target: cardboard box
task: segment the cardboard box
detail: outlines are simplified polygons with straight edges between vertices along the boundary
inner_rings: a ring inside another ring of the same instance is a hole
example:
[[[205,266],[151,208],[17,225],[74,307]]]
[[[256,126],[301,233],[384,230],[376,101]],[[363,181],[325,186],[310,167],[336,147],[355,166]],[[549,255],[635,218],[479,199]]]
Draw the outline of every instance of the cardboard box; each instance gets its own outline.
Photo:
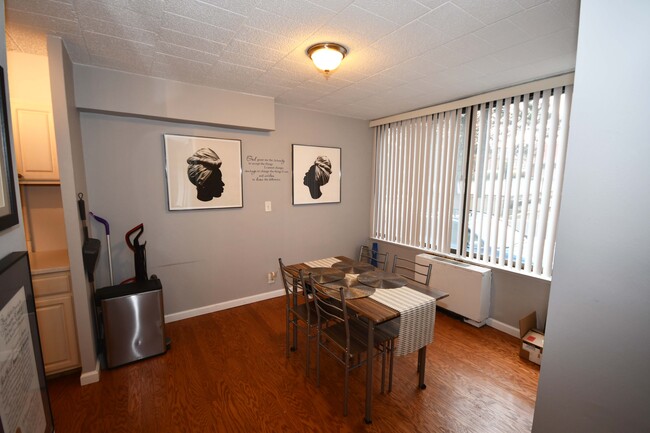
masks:
[[[537,321],[536,312],[533,312],[520,320],[519,323],[521,344],[520,351],[520,357],[531,361],[541,366],[541,362],[543,354],[544,338],[544,333],[536,328]]]

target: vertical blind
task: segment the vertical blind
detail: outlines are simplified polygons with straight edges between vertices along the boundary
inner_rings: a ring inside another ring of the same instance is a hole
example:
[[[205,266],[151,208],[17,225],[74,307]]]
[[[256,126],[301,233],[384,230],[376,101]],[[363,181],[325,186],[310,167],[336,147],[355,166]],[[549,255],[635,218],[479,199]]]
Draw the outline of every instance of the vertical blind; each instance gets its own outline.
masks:
[[[376,127],[374,139],[375,156],[372,234],[374,238],[430,250],[447,250],[451,239],[453,200],[456,180],[459,150],[467,133],[467,123],[463,108]]]
[[[374,135],[374,181],[372,238],[479,261],[495,266],[514,268],[534,275],[551,276],[565,159],[572,87],[568,85],[377,126]]]

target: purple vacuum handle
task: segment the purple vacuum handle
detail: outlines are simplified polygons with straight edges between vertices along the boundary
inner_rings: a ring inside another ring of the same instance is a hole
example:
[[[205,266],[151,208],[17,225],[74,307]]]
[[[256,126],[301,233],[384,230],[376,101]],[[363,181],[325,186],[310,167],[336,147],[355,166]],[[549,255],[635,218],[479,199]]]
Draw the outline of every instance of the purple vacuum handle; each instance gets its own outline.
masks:
[[[110,232],[109,225],[108,221],[96,215],[92,212],[89,212],[89,213],[95,220],[104,225],[105,229],[106,235],[110,235]]]

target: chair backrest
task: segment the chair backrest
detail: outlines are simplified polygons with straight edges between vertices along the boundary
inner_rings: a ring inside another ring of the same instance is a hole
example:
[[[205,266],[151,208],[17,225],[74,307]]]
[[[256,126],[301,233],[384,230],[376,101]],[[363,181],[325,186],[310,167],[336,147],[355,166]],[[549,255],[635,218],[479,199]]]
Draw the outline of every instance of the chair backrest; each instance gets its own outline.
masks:
[[[431,264],[426,265],[417,263],[411,260],[399,257],[395,254],[392,268],[392,272],[398,274],[411,280],[428,286],[430,281],[432,266]]]
[[[285,290],[285,294],[288,300],[293,294],[304,293],[303,287],[304,287],[300,278],[296,278],[291,274],[283,263],[282,259],[278,258],[279,262],[281,274]]]
[[[345,330],[346,345],[343,349],[349,352],[350,344],[350,338],[349,317],[343,290],[343,286],[336,289],[329,289],[325,290],[324,286],[316,282],[310,274],[305,282],[311,287],[311,291],[315,303],[318,319],[318,328],[325,324],[332,325],[343,322]],[[337,297],[331,295],[332,290],[339,290],[339,296]],[[301,270],[301,276],[305,281],[303,272]]]
[[[388,253],[380,253],[376,251],[373,252],[367,245],[362,245],[360,249],[359,257],[358,261],[363,262],[371,263],[378,268],[385,271],[389,260]]]

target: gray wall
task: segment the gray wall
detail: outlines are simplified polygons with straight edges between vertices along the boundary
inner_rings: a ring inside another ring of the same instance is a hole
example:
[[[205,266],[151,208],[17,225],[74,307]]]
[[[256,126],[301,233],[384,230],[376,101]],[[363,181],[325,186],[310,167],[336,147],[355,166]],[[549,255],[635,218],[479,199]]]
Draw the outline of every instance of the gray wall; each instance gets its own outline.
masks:
[[[544,356],[542,364],[533,427],[534,433],[563,432],[615,433],[650,432],[650,341],[648,334],[650,327],[650,227],[648,220],[650,201],[647,190],[650,183],[650,147],[646,129],[650,116],[649,99],[650,57],[647,50],[650,37],[650,3],[641,0],[621,2],[582,2],[581,7],[574,94],[564,190],[560,217],[554,273],[549,306]]]
[[[0,232],[0,259],[8,254],[15,251],[26,251],[26,245],[23,221],[21,212],[19,210],[19,224]],[[7,70],[6,47],[6,43],[4,31],[5,25],[4,4],[4,0],[0,0],[0,23],[3,35],[0,38],[0,64],[4,70],[4,74],[5,86],[7,82]],[[12,147],[12,159],[11,163],[13,167],[14,179],[17,202],[17,209],[20,210],[21,208],[18,186],[17,172],[15,162],[15,153]],[[8,110],[9,125],[11,125],[11,110]],[[7,98],[9,97],[8,92],[10,91],[6,85]],[[11,130],[9,135],[12,136]]]
[[[372,135],[368,122],[276,106],[276,130],[272,132],[248,131],[94,113],[82,113],[81,122],[90,209],[110,222],[115,281],[120,281],[133,276],[133,256],[124,243],[125,232],[143,222],[149,274],[156,274],[163,282],[166,314],[181,313],[282,289],[280,279],[274,284],[267,284],[267,272],[278,271],[278,256],[289,263],[341,254],[354,255],[369,231],[369,220]],[[242,139],[244,208],[239,209],[167,211],[163,133]],[[292,206],[291,175],[291,147],[292,143],[338,147],[342,148],[342,203]],[[279,174],[277,182],[255,182],[246,170],[250,167],[246,160],[248,155],[260,158],[284,159],[285,174]],[[96,277],[99,286],[108,284],[106,255],[100,257]],[[103,238],[103,227],[93,222],[94,237]],[[272,213],[264,212],[264,201],[272,201]]]
[[[492,278],[490,310],[488,324],[518,337],[519,320],[533,311],[537,311],[538,327],[542,329],[545,327],[550,287],[550,282],[543,279],[536,278],[497,269],[492,269]],[[392,258],[395,254],[412,259],[418,254],[426,252],[414,248],[396,245],[384,242],[378,242],[380,251],[390,253],[390,261],[388,267],[392,266]],[[370,246],[372,240],[366,240]]]

